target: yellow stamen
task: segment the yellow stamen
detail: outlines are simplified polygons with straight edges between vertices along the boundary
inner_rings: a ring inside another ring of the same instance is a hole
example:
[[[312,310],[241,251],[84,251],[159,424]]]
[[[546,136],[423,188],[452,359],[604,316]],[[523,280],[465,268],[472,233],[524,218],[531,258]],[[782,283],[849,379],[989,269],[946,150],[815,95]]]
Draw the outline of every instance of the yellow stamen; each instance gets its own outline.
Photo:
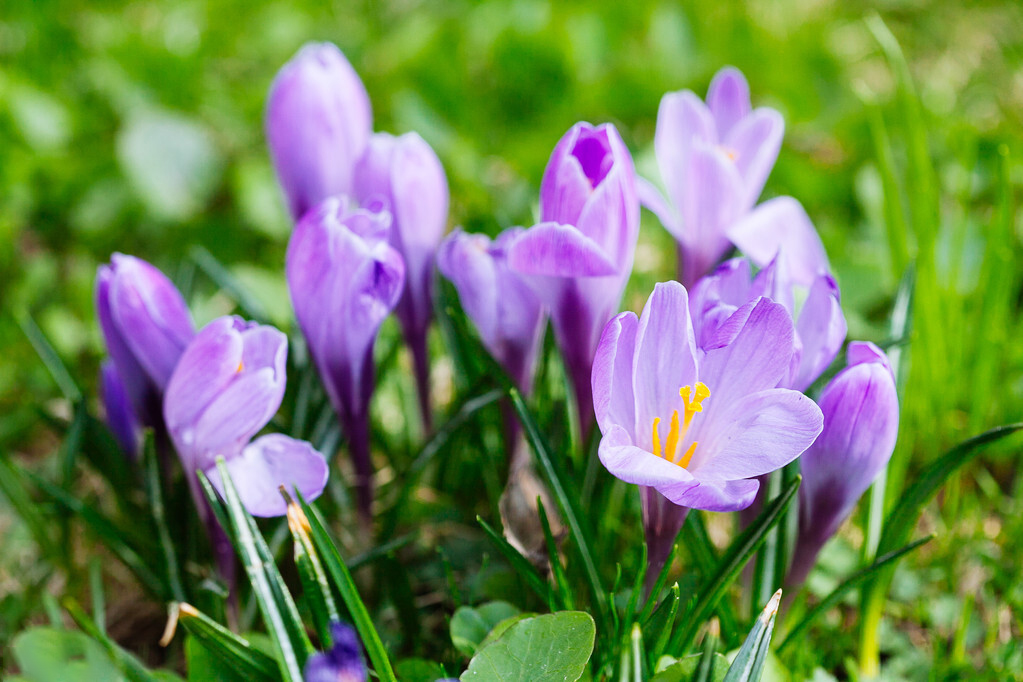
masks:
[[[244,368],[243,361],[240,361],[236,369],[236,373],[240,373],[242,372]]]
[[[674,462],[675,454],[680,437],[679,428],[679,417],[677,409],[672,415],[670,428],[667,440],[664,454],[664,458],[670,461]]]
[[[683,468],[687,468],[695,452],[698,443],[695,440],[689,447],[678,464]]]
[[[661,456],[661,444],[658,432],[658,426],[660,421],[660,417],[654,419],[652,432],[653,454],[659,457]]]

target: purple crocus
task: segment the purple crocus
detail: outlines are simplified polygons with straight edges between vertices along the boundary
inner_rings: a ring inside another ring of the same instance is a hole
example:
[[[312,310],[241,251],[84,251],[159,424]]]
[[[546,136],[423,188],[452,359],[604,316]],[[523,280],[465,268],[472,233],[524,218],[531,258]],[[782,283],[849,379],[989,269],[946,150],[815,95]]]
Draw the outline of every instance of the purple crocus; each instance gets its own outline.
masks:
[[[800,519],[798,540],[787,580],[790,585],[800,585],[811,569],[821,548],[850,514],[861,496],[886,466],[894,450],[898,434],[899,405],[893,372],[884,353],[872,343],[854,342],[849,345],[846,368],[834,377],[821,394],[819,403],[824,415],[824,430],[800,460],[803,483],[800,490]]]
[[[573,385],[583,438],[587,438],[593,423],[593,404],[590,386],[590,372],[602,328],[615,313],[632,268],[639,226],[639,210],[633,161],[615,127],[609,123],[595,127],[587,123],[578,123],[558,142],[549,161],[541,184],[540,223],[521,233],[509,250],[509,262],[512,268],[526,276],[550,312],[555,336]]]
[[[311,208],[327,197],[352,192],[355,165],[365,149],[372,130],[372,113],[369,97],[359,77],[340,50],[332,43],[311,43],[304,46],[278,73],[271,86],[267,104],[265,129],[270,153],[292,217],[295,223]]]
[[[432,316],[432,269],[436,250],[445,232],[448,217],[449,191],[443,166],[431,147],[417,134],[413,132],[396,137],[386,133],[374,133],[358,166],[354,193],[362,205],[382,200],[394,219],[389,241],[404,259],[407,272],[403,291],[396,312],[412,354],[424,427],[429,432],[432,422],[429,398],[429,363],[427,343],[427,332]]]
[[[369,403],[374,387],[373,347],[380,325],[398,302],[405,279],[405,267],[400,255],[388,242],[392,215],[377,202],[356,210],[344,196],[328,199],[309,212],[297,226],[289,243],[286,260],[286,276],[296,316],[329,397],[347,436],[355,469],[359,507],[365,518],[369,517],[372,498],[372,471],[369,448]]]
[[[141,426],[132,407],[126,390],[113,362],[108,358],[102,363],[100,376],[101,384],[101,395],[109,428],[123,452],[133,459],[138,457],[142,437]]]
[[[181,354],[195,334],[191,318],[183,297],[165,275],[146,261],[115,252],[109,265],[99,266],[96,281],[96,310],[103,337],[114,368],[107,377],[121,386],[119,390],[111,385],[109,389],[123,391],[131,410],[141,424],[156,429],[159,435],[163,430],[161,401],[168,382]]]
[[[314,499],[322,492],[327,480],[327,462],[310,444],[277,433],[251,440],[270,420],[279,408],[285,389],[286,336],[275,328],[245,321],[235,316],[217,318],[201,330],[185,350],[169,382],[164,402],[164,414],[170,435],[180,457],[201,514],[210,521],[197,487],[196,470],[204,471],[216,488],[222,491],[222,482],[216,466],[216,457],[222,457],[246,509],[255,516],[278,516],[286,513],[286,503],[279,493],[279,486],[296,487],[307,499]]]
[[[523,228],[508,228],[493,241],[485,235],[466,233],[458,229],[446,238],[440,247],[437,257],[438,270],[456,286],[464,310],[475,325],[485,346],[525,395],[531,392],[533,374],[545,320],[540,302],[533,290],[519,274],[508,267],[507,256],[509,247],[523,232]]]
[[[806,286],[818,272],[827,270],[827,259],[813,226],[800,205],[790,197],[778,197],[753,209],[780,151],[785,122],[777,111],[765,107],[752,109],[747,81],[739,71],[728,66],[717,73],[710,84],[705,104],[691,90],[669,93],[662,97],[655,135],[655,152],[670,202],[651,184],[641,180],[639,187],[642,203],[657,215],[667,230],[679,241],[681,282],[690,287],[735,245],[762,266],[774,259],[780,249],[790,261],[790,276]]]
[[[305,682],[367,682],[367,669],[362,657],[360,642],[354,629],[348,625],[340,622],[333,622],[331,626],[332,647],[329,651],[314,654],[307,659],[303,673]]]
[[[718,330],[740,306],[761,296],[765,296],[784,306],[792,317],[795,325],[793,366],[781,383],[781,387],[805,391],[833,361],[845,340],[847,326],[840,304],[840,292],[832,276],[823,272],[816,276],[807,291],[796,285],[785,271],[786,262],[780,259],[772,261],[751,279],[750,261],[742,257],[724,262],[711,274],[701,279],[692,290],[690,300],[697,343],[702,349],[712,342]],[[797,314],[795,304],[797,288],[804,300]]]
[[[799,456],[821,432],[823,418],[817,404],[799,392],[777,387],[790,369],[794,334],[791,320],[784,306],[762,297],[739,306],[702,350],[697,344],[686,289],[677,282],[658,283],[639,318],[632,312],[621,313],[606,325],[594,362],[592,380],[597,422],[603,435],[598,451],[601,462],[615,477],[644,487],[644,522],[654,575],[664,561],[689,508],[717,511],[739,510],[751,504],[759,486],[755,477],[780,468]]]

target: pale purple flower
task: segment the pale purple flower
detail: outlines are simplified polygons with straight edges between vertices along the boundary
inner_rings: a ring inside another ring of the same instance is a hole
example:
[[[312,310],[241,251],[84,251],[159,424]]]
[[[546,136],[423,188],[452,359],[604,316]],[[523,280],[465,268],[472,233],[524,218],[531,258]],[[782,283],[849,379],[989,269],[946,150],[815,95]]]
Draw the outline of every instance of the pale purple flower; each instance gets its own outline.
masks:
[[[142,438],[141,425],[131,405],[128,395],[112,361],[108,358],[101,364],[101,394],[107,422],[111,432],[124,453],[132,459],[137,459]]]
[[[332,43],[311,43],[304,46],[279,72],[272,83],[267,102],[265,130],[270,153],[293,220],[297,222],[311,208],[327,197],[352,192],[355,165],[365,149],[372,130],[372,114],[370,101],[362,81],[340,50]]]
[[[161,401],[167,384],[181,354],[195,333],[189,312],[182,296],[168,278],[153,266],[140,258],[114,253],[109,264],[98,267],[96,282],[96,310],[103,337],[119,381],[133,412],[142,425],[162,430]]]
[[[357,198],[363,205],[381,200],[394,218],[389,240],[405,261],[406,270],[405,286],[396,312],[413,356],[423,420],[428,430],[431,419],[429,400],[429,367],[427,343],[427,332],[432,316],[432,281],[434,256],[448,224],[449,191],[443,166],[433,150],[418,134],[412,132],[396,137],[386,133],[374,133],[357,168],[354,191]]]
[[[792,585],[801,584],[812,567],[821,548],[851,513],[859,499],[886,466],[894,450],[898,434],[899,405],[893,372],[884,353],[872,343],[854,342],[849,345],[846,368],[834,377],[821,394],[819,403],[824,416],[824,430],[800,460],[803,483],[800,490],[800,517],[799,536],[787,582]]]
[[[713,340],[719,327],[742,305],[763,295],[784,306],[792,317],[795,325],[793,365],[779,386],[804,392],[833,361],[844,342],[847,326],[840,304],[840,292],[833,278],[826,273],[818,274],[808,289],[796,284],[785,270],[786,262],[780,259],[771,262],[752,278],[749,260],[736,257],[720,265],[712,274],[702,278],[691,291],[690,304],[698,346],[704,347]],[[797,312],[796,298],[804,299]]]
[[[307,659],[303,672],[304,682],[366,682],[367,678],[366,666],[363,660],[360,643],[354,629],[345,623],[335,622],[331,624],[332,647],[328,651],[314,654]]]
[[[794,335],[791,319],[783,306],[763,297],[753,300],[738,308],[703,349],[697,345],[686,289],[677,282],[658,283],[639,318],[632,312],[621,313],[606,325],[593,366],[593,391],[597,422],[603,435],[598,452],[601,462],[616,478],[653,489],[645,492],[645,523],[652,562],[663,561],[685,514],[677,509],[673,523],[662,518],[670,513],[661,497],[679,507],[721,511],[739,510],[752,503],[760,484],[754,478],[777,469],[797,458],[821,432],[823,418],[816,404],[801,393],[777,387],[790,369]]]
[[[511,268],[525,275],[550,311],[553,327],[575,394],[583,438],[587,436],[594,420],[589,375],[602,328],[615,313],[632,268],[639,227],[639,210],[633,161],[613,124],[595,126],[579,122],[558,142],[547,165],[541,187],[540,222],[520,235],[508,252]]]
[[[446,238],[440,247],[437,257],[438,270],[456,286],[464,310],[475,325],[485,346],[506,371],[522,392],[528,395],[531,391],[533,374],[542,336],[545,320],[539,298],[521,275],[509,268],[507,258],[508,248],[523,232],[522,228],[508,228],[493,241],[485,235],[466,233],[458,229]]]
[[[655,135],[655,151],[669,201],[649,182],[639,181],[640,198],[679,242],[681,281],[690,287],[735,245],[762,266],[774,259],[780,250],[792,262],[788,267],[791,276],[806,286],[818,272],[827,270],[827,260],[814,227],[798,202],[789,197],[778,197],[753,209],[780,151],[785,122],[777,111],[765,107],[752,109],[747,81],[739,71],[728,66],[717,73],[709,86],[706,103],[691,91],[671,92],[662,97]]]
[[[282,484],[289,489],[296,487],[308,499],[314,499],[322,492],[327,480],[327,462],[310,444],[277,433],[251,440],[270,420],[279,408],[285,389],[286,336],[276,329],[229,316],[216,319],[201,330],[185,350],[169,382],[164,401],[164,414],[169,432],[181,460],[197,503],[203,509],[196,485],[195,471],[202,470],[219,490],[223,490],[215,459],[222,456],[244,506],[255,516],[278,516],[286,513],[286,505],[278,490]]]
[[[345,197],[335,197],[326,200],[305,215],[296,227],[289,243],[286,260],[286,276],[296,316],[328,395],[346,433],[356,471],[361,511],[368,516],[372,494],[368,412],[374,384],[373,348],[380,325],[397,304],[405,278],[405,268],[401,256],[388,242],[392,215],[380,205],[371,204],[366,208],[354,209]]]

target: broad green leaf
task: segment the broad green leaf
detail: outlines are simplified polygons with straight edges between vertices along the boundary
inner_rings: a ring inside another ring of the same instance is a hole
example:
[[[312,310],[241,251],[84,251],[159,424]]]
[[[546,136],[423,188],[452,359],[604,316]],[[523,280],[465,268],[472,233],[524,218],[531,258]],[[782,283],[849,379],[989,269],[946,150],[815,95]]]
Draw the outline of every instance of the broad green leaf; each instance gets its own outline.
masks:
[[[498,623],[519,614],[519,609],[506,602],[500,601],[495,601],[476,607],[463,606],[458,608],[452,617],[450,627],[451,640],[456,649],[470,657],[475,654],[479,646]]]
[[[663,669],[651,678],[649,682],[689,682],[694,679],[698,669],[701,657],[700,655],[692,655],[679,660]],[[729,666],[728,660],[722,654],[714,653],[710,678],[711,682],[723,682]]]
[[[581,678],[593,649],[596,631],[594,621],[588,614],[576,611],[554,613],[521,620],[475,655],[459,680],[481,680],[497,682],[573,682]]]
[[[400,682],[435,682],[439,679],[444,678],[447,674],[444,668],[438,663],[418,658],[410,658],[398,662],[395,667],[397,678]]]
[[[33,682],[92,682],[99,680],[121,681],[125,679],[111,661],[101,645],[79,631],[58,629],[50,627],[39,627],[27,630],[16,636],[11,646],[14,659],[24,678]]]

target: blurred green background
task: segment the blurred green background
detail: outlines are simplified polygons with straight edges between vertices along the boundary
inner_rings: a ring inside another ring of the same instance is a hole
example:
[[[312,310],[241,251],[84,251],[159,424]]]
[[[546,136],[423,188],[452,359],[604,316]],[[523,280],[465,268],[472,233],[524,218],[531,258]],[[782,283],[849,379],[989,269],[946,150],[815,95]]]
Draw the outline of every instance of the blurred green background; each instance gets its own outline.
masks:
[[[272,321],[288,329],[292,319],[283,278],[283,256],[290,228],[264,145],[262,117],[266,93],[276,70],[310,39],[337,42],[361,75],[371,96],[377,130],[418,131],[435,147],[450,177],[453,225],[486,232],[532,221],[541,173],[554,142],[577,120],[614,121],[633,151],[641,174],[658,177],[651,147],[658,104],[665,91],[690,88],[702,96],[713,73],[726,63],[739,67],[750,80],[754,103],[778,108],[787,120],[785,143],[764,197],[789,193],[803,202],[821,232],[843,290],[851,337],[888,341],[887,320],[902,272],[892,267],[880,149],[888,149],[897,178],[910,166],[912,130],[898,113],[897,79],[864,18],[878,13],[902,46],[916,87],[935,187],[933,269],[917,294],[934,314],[943,344],[915,364],[909,381],[900,447],[910,467],[980,429],[1018,418],[1023,398],[1023,352],[1018,345],[1019,241],[1023,220],[1009,213],[1007,238],[996,255],[1011,264],[994,283],[984,274],[1000,193],[1016,197],[1023,183],[1023,7],[1016,2],[779,0],[709,3],[378,1],[355,2],[14,0],[0,11],[0,451],[30,456],[50,451],[56,439],[41,426],[40,412],[67,413],[66,402],[21,329],[26,314],[36,321],[85,393],[93,394],[102,347],[92,308],[94,270],[116,250],[146,258],[180,280],[195,271],[196,244],[210,251],[260,300]],[[1019,631],[1023,590],[1017,578],[1023,550],[1023,512],[1012,449],[1004,448],[970,471],[934,523],[947,532],[895,582],[899,633],[885,640],[904,660],[971,660],[1010,669],[1023,655],[1010,641]],[[637,266],[624,306],[638,309],[653,283],[673,273],[674,249],[664,231],[645,213]],[[230,298],[202,291],[191,301],[200,324],[233,308]],[[1001,316],[974,317],[994,288],[1006,303]],[[919,200],[911,180],[898,187],[905,213]],[[0,591],[14,587],[8,566],[0,571]],[[0,533],[16,533],[0,506]],[[879,130],[892,140],[877,147]]]

